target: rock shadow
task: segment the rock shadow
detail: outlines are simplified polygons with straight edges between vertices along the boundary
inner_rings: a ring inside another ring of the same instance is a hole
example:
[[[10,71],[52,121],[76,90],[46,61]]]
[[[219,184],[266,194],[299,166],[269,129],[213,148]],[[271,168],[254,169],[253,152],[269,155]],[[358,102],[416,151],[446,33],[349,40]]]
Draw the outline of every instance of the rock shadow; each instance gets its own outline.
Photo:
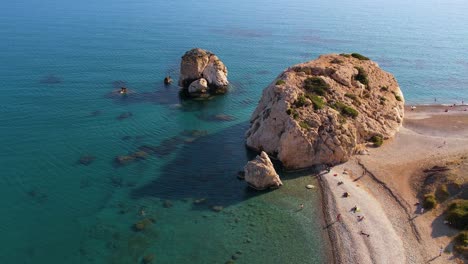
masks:
[[[457,234],[457,230],[448,225],[449,224],[444,223],[446,214],[442,214],[437,217],[434,220],[431,225],[432,229],[432,230],[431,234],[432,238],[436,238],[444,236],[452,236],[456,234]]]
[[[42,78],[39,82],[43,84],[58,84],[62,82],[62,79],[52,74],[51,74]]]
[[[244,181],[237,179],[238,170],[242,170],[247,161],[253,159],[256,154],[244,147],[244,134],[248,126],[247,122],[230,127],[215,134],[204,136],[189,144],[184,144],[175,158],[163,167],[159,177],[153,181],[131,191],[131,198],[138,199],[149,197],[156,197],[163,200],[180,200],[193,199],[194,203],[193,210],[211,210],[216,205],[224,207],[241,202],[262,193],[251,190]],[[197,204],[196,200],[203,201]]]

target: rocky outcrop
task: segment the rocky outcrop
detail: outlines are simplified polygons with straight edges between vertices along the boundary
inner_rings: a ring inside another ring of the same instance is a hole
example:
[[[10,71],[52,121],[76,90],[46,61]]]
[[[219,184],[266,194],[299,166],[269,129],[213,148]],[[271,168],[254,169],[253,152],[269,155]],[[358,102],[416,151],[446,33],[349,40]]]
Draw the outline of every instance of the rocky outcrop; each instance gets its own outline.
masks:
[[[201,78],[199,79],[194,81],[190,84],[188,88],[188,92],[193,96],[201,96],[199,97],[207,96],[209,95],[208,90],[208,84],[206,80],[207,79]]]
[[[393,75],[384,71],[375,63],[362,56],[330,54],[321,56],[316,60],[290,67],[282,73],[264,90],[260,101],[250,120],[251,124],[246,134],[246,142],[247,146],[258,151],[264,151],[278,158],[286,168],[293,169],[304,168],[321,164],[333,165],[347,161],[349,157],[377,136],[387,139],[393,136],[402,124],[404,112],[404,99],[398,84]]]
[[[203,49],[195,48],[185,53],[182,58],[180,72],[179,84],[190,96],[195,97],[204,96],[212,94],[226,93],[229,83],[227,77],[228,73],[226,67],[220,59],[214,54]],[[207,88],[205,92],[200,92],[203,88]]]
[[[270,159],[266,153],[262,151],[254,160],[248,162],[244,168],[244,179],[249,185],[251,187],[258,190],[263,190],[269,188],[279,188],[282,184],[278,174],[276,172]]]

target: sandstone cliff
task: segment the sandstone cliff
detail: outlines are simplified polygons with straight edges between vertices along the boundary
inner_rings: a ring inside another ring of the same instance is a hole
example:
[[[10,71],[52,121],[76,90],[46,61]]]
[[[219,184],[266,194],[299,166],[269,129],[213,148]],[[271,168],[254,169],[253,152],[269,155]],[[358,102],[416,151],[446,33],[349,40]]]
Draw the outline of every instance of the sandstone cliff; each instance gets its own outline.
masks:
[[[180,72],[179,84],[187,93],[189,95],[193,97],[201,97],[208,96],[211,94],[225,93],[229,84],[227,77],[227,68],[219,58],[214,54],[206,50],[195,48],[185,53],[182,58]]]
[[[404,112],[404,99],[398,84],[393,75],[382,70],[377,64],[358,54],[332,54],[321,56],[316,60],[294,66],[287,69],[264,90],[260,101],[251,118],[251,125],[246,134],[246,145],[258,151],[264,151],[280,160],[286,168],[295,169],[321,164],[333,165],[347,161],[350,156],[363,147],[366,142],[390,138],[396,133],[402,123]]]

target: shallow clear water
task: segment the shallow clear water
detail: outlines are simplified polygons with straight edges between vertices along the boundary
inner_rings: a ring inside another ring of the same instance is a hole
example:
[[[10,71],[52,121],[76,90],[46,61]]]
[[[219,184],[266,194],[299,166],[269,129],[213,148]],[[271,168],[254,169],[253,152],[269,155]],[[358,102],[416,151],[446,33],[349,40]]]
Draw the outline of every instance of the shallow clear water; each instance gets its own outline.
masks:
[[[0,92],[0,209],[0,263],[136,263],[147,254],[155,254],[157,263],[223,263],[239,250],[237,263],[326,263],[324,234],[317,191],[306,191],[303,185],[315,182],[313,178],[281,173],[286,186],[274,192],[256,193],[248,190],[235,176],[252,154],[244,150],[243,139],[249,117],[264,88],[287,66],[317,57],[321,53],[361,52],[375,60],[385,69],[395,74],[409,103],[432,103],[435,97],[440,103],[456,103],[468,97],[468,22],[466,1],[325,1],[237,1],[230,3],[215,1],[100,1],[50,1],[29,0],[3,4],[0,13]],[[227,65],[233,88],[230,94],[205,102],[180,102],[176,86],[164,87],[161,81],[167,73],[176,78],[181,54],[193,47],[201,47],[215,52]],[[114,157],[134,152],[143,146],[151,146],[156,152],[147,159],[116,167]],[[157,221],[142,232],[135,231],[132,225],[143,218],[141,211]],[[123,82],[136,93],[124,97],[116,96],[111,92]],[[95,158],[89,165],[82,165],[77,161],[86,154]],[[230,121],[216,121],[216,114],[231,115]],[[212,206],[224,206],[223,212],[213,212]],[[117,118],[128,111],[133,114],[127,118]],[[301,202],[306,205],[304,210],[296,211]]]

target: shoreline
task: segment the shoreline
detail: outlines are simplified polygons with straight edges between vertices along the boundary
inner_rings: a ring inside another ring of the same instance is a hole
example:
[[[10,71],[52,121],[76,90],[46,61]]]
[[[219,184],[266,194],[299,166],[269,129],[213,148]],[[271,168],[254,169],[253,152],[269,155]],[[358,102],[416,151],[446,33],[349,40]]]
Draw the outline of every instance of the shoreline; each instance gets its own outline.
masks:
[[[443,212],[439,210],[432,210],[420,215],[414,205],[418,200],[417,193],[411,184],[420,177],[417,173],[424,167],[468,152],[468,129],[468,113],[461,106],[451,107],[454,111],[445,112],[447,106],[439,105],[427,105],[411,110],[411,106],[405,106],[406,110],[403,125],[394,138],[385,141],[381,148],[369,148],[369,155],[352,156],[348,162],[333,167],[329,173],[318,176],[321,194],[323,218],[325,222],[332,255],[329,259],[335,263],[428,263],[458,263],[452,254],[444,254],[439,257],[438,251],[441,245],[446,249],[451,249],[451,236],[456,232],[442,223],[435,223]],[[435,229],[442,230],[447,234],[438,236],[433,235]],[[359,207],[359,213],[349,212],[355,206]],[[357,215],[365,216],[362,221],[358,221]],[[345,191],[351,195],[346,198],[342,197]],[[336,217],[340,214],[339,221]],[[363,235],[361,231],[368,235]]]

